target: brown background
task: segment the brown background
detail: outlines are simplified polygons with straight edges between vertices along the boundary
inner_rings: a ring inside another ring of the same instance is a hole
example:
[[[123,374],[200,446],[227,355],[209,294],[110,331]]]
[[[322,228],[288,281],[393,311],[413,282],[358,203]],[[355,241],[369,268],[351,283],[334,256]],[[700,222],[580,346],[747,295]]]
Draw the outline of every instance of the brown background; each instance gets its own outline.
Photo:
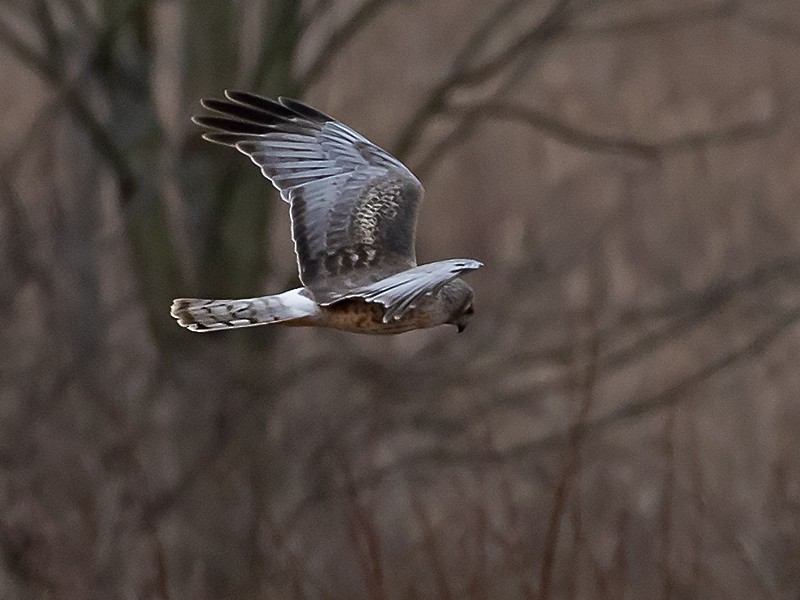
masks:
[[[2,598],[565,598],[797,598],[800,593],[800,119],[800,6],[796,1],[472,0],[258,0],[213,3],[199,0],[13,0],[0,6],[0,136],[0,584]],[[475,256],[487,266],[472,276],[478,314],[461,337],[448,327],[379,340],[327,331],[270,328],[201,337],[179,329],[167,314],[173,296],[234,297],[281,291],[297,284],[286,209],[244,156],[203,142],[189,120],[200,97],[219,95],[225,87],[300,97],[341,119],[407,161],[427,186],[418,235],[419,261]]]

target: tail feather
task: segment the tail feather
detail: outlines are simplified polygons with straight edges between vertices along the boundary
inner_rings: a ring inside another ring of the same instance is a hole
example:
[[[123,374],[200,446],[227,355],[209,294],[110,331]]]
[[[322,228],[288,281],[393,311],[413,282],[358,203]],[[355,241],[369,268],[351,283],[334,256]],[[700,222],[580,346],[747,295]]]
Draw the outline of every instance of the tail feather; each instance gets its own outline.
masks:
[[[320,311],[315,302],[306,296],[302,287],[282,294],[248,299],[230,300],[217,300],[182,298],[174,300],[171,309],[171,315],[178,320],[179,325],[193,331],[202,332],[246,327],[297,320],[314,316]]]

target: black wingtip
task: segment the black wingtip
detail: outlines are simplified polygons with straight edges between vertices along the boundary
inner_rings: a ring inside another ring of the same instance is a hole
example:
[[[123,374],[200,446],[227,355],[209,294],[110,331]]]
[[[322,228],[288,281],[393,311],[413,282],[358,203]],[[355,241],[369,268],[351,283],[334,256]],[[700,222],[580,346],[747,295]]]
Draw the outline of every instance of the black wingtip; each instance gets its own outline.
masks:
[[[227,99],[237,105],[243,106],[262,111],[274,117],[287,120],[296,119],[299,115],[276,100],[255,94],[247,92],[235,90],[225,90],[224,94]]]
[[[304,122],[318,125],[335,119],[298,100],[294,100],[283,96],[273,99],[242,91],[225,89],[223,99],[211,98],[200,99],[201,108],[215,114],[192,117],[193,122],[207,128],[236,133],[262,134],[268,132],[263,128],[268,127],[286,129],[290,128],[305,127]]]
[[[273,126],[264,124],[227,117],[209,116],[202,115],[193,117],[193,122],[208,129],[231,133],[256,135],[269,133],[275,130]]]
[[[326,114],[300,101],[282,96],[278,96],[278,101],[281,105],[303,117],[313,121],[326,122],[335,120],[333,118]]]

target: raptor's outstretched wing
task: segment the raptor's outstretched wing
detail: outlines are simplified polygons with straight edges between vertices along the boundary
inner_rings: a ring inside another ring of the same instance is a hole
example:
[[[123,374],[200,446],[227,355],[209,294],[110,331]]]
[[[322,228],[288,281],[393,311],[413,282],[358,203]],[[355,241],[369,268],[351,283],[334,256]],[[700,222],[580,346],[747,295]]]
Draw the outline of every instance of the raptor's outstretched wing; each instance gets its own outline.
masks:
[[[325,303],[356,287],[365,286],[416,265],[414,246],[417,207],[423,195],[423,188],[414,175],[398,160],[347,126],[298,101],[282,98],[276,101],[244,92],[226,91],[224,100],[208,99],[201,102],[202,106],[216,115],[197,116],[193,121],[213,131],[204,134],[205,139],[234,147],[252,159],[290,205],[292,232],[301,280],[320,303]]]
[[[324,304],[332,304],[340,300],[351,298],[362,298],[367,301],[382,303],[386,308],[383,321],[388,323],[392,320],[399,319],[409,310],[413,309],[424,296],[434,294],[443,286],[463,273],[480,268],[483,263],[470,259],[451,259],[422,265],[406,270],[365,286],[356,288],[335,297]]]

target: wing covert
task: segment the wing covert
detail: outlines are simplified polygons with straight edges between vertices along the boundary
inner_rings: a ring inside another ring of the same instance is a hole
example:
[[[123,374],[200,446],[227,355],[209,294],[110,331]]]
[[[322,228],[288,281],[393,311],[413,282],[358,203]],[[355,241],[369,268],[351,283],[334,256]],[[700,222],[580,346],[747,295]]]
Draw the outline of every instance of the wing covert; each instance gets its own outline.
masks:
[[[338,295],[322,305],[329,305],[344,299],[361,298],[369,302],[377,302],[387,307],[382,321],[387,322],[400,319],[408,311],[416,307],[424,296],[435,294],[445,284],[466,272],[478,269],[484,265],[480,262],[472,259],[451,259],[422,265],[394,274],[365,286],[353,289],[345,293]]]

